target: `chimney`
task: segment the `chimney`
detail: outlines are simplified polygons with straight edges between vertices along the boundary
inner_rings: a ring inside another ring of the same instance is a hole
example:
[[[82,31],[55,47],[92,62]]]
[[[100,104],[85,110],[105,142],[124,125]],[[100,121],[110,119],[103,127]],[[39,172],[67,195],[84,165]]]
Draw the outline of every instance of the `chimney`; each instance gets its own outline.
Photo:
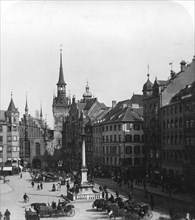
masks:
[[[186,63],[183,59],[180,64],[181,68],[181,72],[185,72],[184,71],[186,65]]]
[[[174,79],[175,77],[175,73],[172,69],[170,75],[171,75],[171,79]]]
[[[73,95],[72,102],[73,103],[75,103],[75,95]]]
[[[116,100],[112,100],[112,108],[114,108],[115,107],[117,103]]]

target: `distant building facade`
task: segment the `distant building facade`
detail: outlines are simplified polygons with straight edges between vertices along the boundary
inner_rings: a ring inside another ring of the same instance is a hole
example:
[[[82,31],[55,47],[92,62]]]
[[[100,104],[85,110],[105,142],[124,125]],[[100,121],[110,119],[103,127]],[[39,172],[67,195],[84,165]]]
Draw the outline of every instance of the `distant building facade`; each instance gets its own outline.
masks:
[[[64,124],[62,133],[63,137],[63,149],[65,157],[65,161],[67,169],[77,170],[81,168],[81,150],[82,138],[85,138],[86,160],[86,164],[90,172],[93,166],[93,138],[92,121],[99,113],[104,111],[107,107],[102,103],[98,102],[97,98],[92,98],[92,94],[89,91],[89,87],[87,82],[86,91],[83,95],[83,99],[76,103],[75,98],[73,99],[69,113],[69,115],[66,119]]]
[[[180,90],[183,90],[187,85],[191,85],[195,80],[195,57],[188,66],[184,60],[180,62],[181,70],[176,74],[172,69],[168,80],[159,80],[155,79],[154,83],[151,83],[148,75],[148,81],[143,85],[144,127],[144,144],[147,150],[147,171],[150,179],[154,181],[161,181],[166,176],[173,179],[174,178],[178,179],[178,175],[182,180],[184,173],[184,165],[186,162],[186,156],[185,137],[188,132],[184,130],[185,126],[184,118],[192,117],[193,113],[191,112],[188,114],[183,104],[184,100],[177,97],[181,96]]]
[[[28,113],[28,106],[27,101],[26,99],[25,113],[21,119],[19,126],[20,130],[20,151],[21,165],[22,165],[26,167],[37,168],[37,169],[44,168],[48,165],[46,161],[47,147],[48,143],[52,141],[51,135],[50,137],[49,134],[49,129],[46,122],[44,122],[42,115],[42,109],[41,107],[40,117],[36,118],[32,116]]]
[[[19,144],[19,112],[17,108],[16,108],[12,97],[11,96],[11,100],[7,110],[0,110],[0,165],[2,166],[6,165],[18,167],[20,160],[19,151],[20,153]]]
[[[145,152],[143,144],[143,118],[142,95],[133,95],[132,99],[128,100],[122,101],[113,106],[113,107],[100,121],[100,128],[97,128],[97,124],[94,124],[94,133],[101,131],[102,139],[101,145],[102,151],[102,166],[104,167],[104,171],[106,171],[112,175],[120,175],[130,173],[133,175],[136,173],[140,175],[144,172],[145,160]],[[134,102],[136,98],[138,102]],[[94,156],[94,158],[98,158],[98,156]],[[96,155],[96,149],[94,154]]]

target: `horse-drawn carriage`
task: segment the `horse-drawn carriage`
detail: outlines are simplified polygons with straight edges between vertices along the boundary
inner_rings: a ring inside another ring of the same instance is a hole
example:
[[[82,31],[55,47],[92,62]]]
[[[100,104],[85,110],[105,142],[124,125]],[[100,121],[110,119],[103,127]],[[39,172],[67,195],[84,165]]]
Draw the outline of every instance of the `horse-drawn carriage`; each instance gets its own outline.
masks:
[[[30,208],[29,210],[25,210],[25,219],[28,220],[40,220],[40,218],[36,211],[32,211]]]
[[[113,216],[114,218],[118,217],[122,217],[126,219],[137,219],[135,220],[142,219],[147,219],[147,220],[152,218],[152,213],[149,209],[149,208],[148,204],[141,202],[134,201],[128,200],[124,201],[120,198],[118,198],[114,200],[115,201],[109,199],[107,200],[103,199],[99,199],[95,200],[92,206],[93,208],[95,207],[98,209],[107,210],[108,215],[111,219]]]
[[[51,205],[46,205],[46,203],[32,203],[31,206],[34,210],[33,211],[29,209],[28,211],[26,210],[25,209],[25,214],[26,220],[38,220],[42,217],[61,217],[66,216],[71,217],[75,215],[74,205],[68,204],[68,206],[66,202],[59,202],[57,206]]]

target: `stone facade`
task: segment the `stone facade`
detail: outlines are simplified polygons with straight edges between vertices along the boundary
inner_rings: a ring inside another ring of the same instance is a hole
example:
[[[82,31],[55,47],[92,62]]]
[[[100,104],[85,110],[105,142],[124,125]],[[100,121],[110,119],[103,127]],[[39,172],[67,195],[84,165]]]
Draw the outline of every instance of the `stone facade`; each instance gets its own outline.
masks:
[[[184,116],[186,112],[185,108],[183,107],[182,100],[176,101],[173,97],[178,95],[180,91],[188,85],[195,81],[195,57],[192,61],[188,66],[185,61],[180,62],[181,70],[176,74],[172,69],[168,80],[159,80],[155,79],[154,83],[152,83],[148,80],[143,87],[143,94],[144,116],[144,133],[145,137],[144,144],[147,150],[147,171],[150,178],[161,181],[162,177],[166,172],[169,176],[173,176],[174,174],[181,175],[183,174],[183,164],[185,160],[185,152],[184,141],[185,137],[184,128]]]
[[[8,164],[14,166],[18,167],[18,162],[20,161],[19,154],[19,113],[18,109],[17,109],[14,104],[12,96],[11,99],[8,109],[5,111],[1,110],[0,113],[0,162],[1,166]]]

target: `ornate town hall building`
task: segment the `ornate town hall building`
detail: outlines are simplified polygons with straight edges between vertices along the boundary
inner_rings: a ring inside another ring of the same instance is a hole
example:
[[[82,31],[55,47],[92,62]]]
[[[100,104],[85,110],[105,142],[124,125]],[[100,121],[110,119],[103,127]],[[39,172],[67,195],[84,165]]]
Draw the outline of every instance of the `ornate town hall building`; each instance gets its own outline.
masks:
[[[53,142],[54,148],[61,148],[62,144],[62,137],[61,133],[62,129],[63,121],[65,121],[65,117],[69,114],[70,106],[70,98],[66,96],[66,84],[64,78],[62,63],[62,49],[60,49],[60,64],[59,75],[59,79],[57,83],[57,96],[54,96],[53,101],[52,109],[53,113],[54,123],[54,138]]]

